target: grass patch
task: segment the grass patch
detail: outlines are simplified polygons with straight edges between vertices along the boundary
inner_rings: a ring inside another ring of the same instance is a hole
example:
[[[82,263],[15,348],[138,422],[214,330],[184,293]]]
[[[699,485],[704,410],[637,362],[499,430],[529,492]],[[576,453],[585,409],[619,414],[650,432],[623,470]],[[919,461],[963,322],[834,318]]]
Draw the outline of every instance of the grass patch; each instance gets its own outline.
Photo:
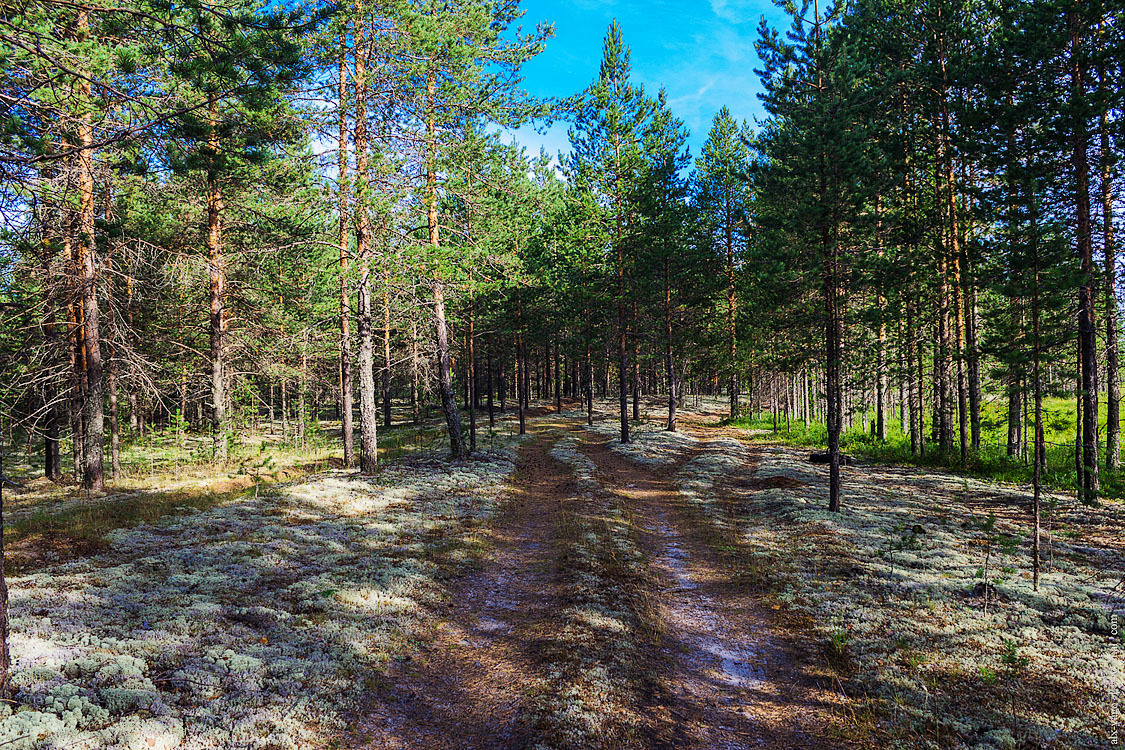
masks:
[[[887,440],[880,440],[868,430],[873,416],[867,413],[852,430],[841,433],[841,451],[875,462],[940,469],[1001,482],[1028,484],[1032,479],[1032,467],[1020,456],[1008,456],[1006,447],[1007,431],[1006,404],[995,400],[982,404],[981,427],[982,449],[970,452],[965,465],[961,464],[959,448],[955,445],[951,451],[941,452],[934,443],[928,441],[925,457],[911,452],[909,435],[904,433],[898,420],[889,421]],[[1074,447],[1076,417],[1074,401],[1061,398],[1044,399],[1043,417],[1046,445],[1046,466],[1042,481],[1045,487],[1060,489],[1072,488],[1075,484]],[[827,444],[827,430],[823,424],[791,420],[787,430],[785,420],[779,420],[776,427],[770,415],[744,415],[726,423],[730,426],[769,433],[780,442],[791,446],[824,449]],[[1111,471],[1105,466],[1104,446],[1100,452],[1102,497],[1109,499],[1125,499],[1125,471]],[[1100,399],[1102,430],[1100,435],[1104,444],[1105,401]],[[1024,434],[1030,434],[1032,425],[1028,425]]]

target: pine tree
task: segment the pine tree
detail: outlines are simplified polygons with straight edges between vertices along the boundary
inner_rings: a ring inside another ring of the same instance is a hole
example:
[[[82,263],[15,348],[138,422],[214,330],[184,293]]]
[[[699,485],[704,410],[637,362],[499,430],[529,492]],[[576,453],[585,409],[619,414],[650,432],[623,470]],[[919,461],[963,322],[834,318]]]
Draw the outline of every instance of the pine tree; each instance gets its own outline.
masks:
[[[640,155],[646,123],[652,110],[651,101],[644,96],[643,88],[630,83],[631,66],[629,49],[624,43],[619,25],[615,21],[609,26],[603,47],[603,56],[598,77],[586,92],[570,132],[573,155],[569,165],[575,178],[605,199],[604,215],[601,219],[608,231],[609,251],[615,265],[617,328],[616,336],[620,415],[620,438],[622,443],[630,442],[628,403],[628,265],[627,248],[629,244],[631,207],[626,203],[642,167]]]
[[[750,151],[745,132],[736,123],[728,109],[724,107],[716,114],[709,134],[696,165],[694,180],[695,202],[704,218],[706,239],[716,257],[720,258],[725,282],[723,293],[725,351],[722,365],[727,375],[731,419],[737,418],[739,410],[739,376],[737,322],[739,306],[737,284],[744,249],[749,240],[750,189],[749,184]]]

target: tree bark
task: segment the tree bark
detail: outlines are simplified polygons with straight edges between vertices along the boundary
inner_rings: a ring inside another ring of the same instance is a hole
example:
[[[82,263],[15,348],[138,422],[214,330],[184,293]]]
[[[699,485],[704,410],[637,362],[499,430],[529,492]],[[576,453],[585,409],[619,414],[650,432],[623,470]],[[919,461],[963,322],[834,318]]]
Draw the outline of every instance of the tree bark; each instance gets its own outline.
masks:
[[[1121,408],[1119,372],[1119,322],[1118,299],[1116,287],[1115,244],[1113,221],[1113,152],[1110,144],[1108,116],[1103,112],[1100,127],[1101,174],[1101,197],[1103,220],[1102,235],[1105,270],[1106,366],[1107,429],[1106,436],[1106,465],[1110,471],[1120,470],[1120,430]]]
[[[356,253],[360,275],[357,289],[359,354],[358,361],[360,385],[360,422],[361,444],[360,467],[364,474],[372,475],[378,471],[376,386],[374,379],[374,348],[370,221],[368,210],[369,192],[367,114],[368,85],[366,79],[366,69],[368,41],[362,22],[357,21],[355,31],[354,89],[355,97],[354,148],[356,156],[355,202],[356,206]]]
[[[218,104],[216,95],[211,94],[208,106],[210,132],[207,145],[209,160],[207,179],[207,243],[209,262],[210,290],[210,353],[211,375],[212,427],[214,454],[217,461],[224,462],[228,456],[228,449],[225,407],[224,340],[225,326],[224,309],[226,280],[221,231],[222,212],[224,208],[222,190],[218,172],[218,153],[221,146],[218,129]]]
[[[341,424],[345,468],[355,464],[354,440],[352,352],[350,331],[351,309],[348,273],[349,259],[347,174],[348,170],[348,95],[347,32],[345,27],[340,36],[340,58],[338,64],[338,112],[339,122],[338,145],[338,210],[339,214],[338,231],[340,281],[340,310],[339,315],[340,337],[340,363],[339,367]]]
[[[1084,476],[1083,501],[1089,504],[1097,504],[1100,487],[1099,480],[1097,428],[1098,423],[1097,348],[1094,304],[1095,278],[1089,192],[1088,137],[1086,115],[1086,71],[1085,54],[1082,49],[1083,37],[1083,23],[1079,11],[1071,11],[1069,20],[1071,29],[1071,67],[1072,107],[1074,111],[1072,167],[1075,190],[1077,247],[1083,278],[1079,291],[1078,319],[1081,360],[1082,419]]]
[[[419,375],[419,359],[417,326],[417,322],[412,316],[411,321],[411,395],[412,423],[416,425],[420,423],[420,398]]]
[[[668,412],[666,424],[666,431],[676,432],[676,405],[677,407],[675,372],[673,356],[671,288],[670,259],[666,253],[664,261],[664,297],[665,327],[665,361],[666,381],[668,394]]]
[[[104,441],[104,387],[99,328],[99,308],[97,294],[97,272],[95,230],[95,206],[93,164],[93,132],[90,113],[84,110],[78,123],[78,178],[80,198],[78,227],[79,287],[83,318],[83,344],[85,352],[84,455],[83,483],[87,490],[101,491],[104,487],[103,445]],[[84,8],[78,11],[77,29],[80,41],[85,41],[89,30],[89,11]],[[90,99],[90,80],[84,79],[78,83],[79,105],[86,110]]]
[[[556,412],[561,413],[562,390],[560,365],[560,360],[559,343],[556,335],[554,350],[554,392],[556,403]]]
[[[470,441],[469,448],[470,454],[476,452],[477,442],[477,425],[476,420],[477,398],[477,381],[475,343],[475,323],[474,318],[475,314],[473,293],[471,289],[472,280],[470,274],[470,290],[466,357],[467,361],[469,397],[469,416],[470,426],[469,433]]]
[[[487,408],[489,417],[489,425],[490,429],[495,428],[494,389],[494,373],[492,361],[492,348],[491,341],[486,349],[486,368],[487,372],[486,397]]]
[[[522,296],[520,291],[517,287],[517,320],[516,343],[516,391],[519,427],[519,434],[524,435],[526,431],[525,412],[525,394],[526,364],[524,354],[522,304]]]
[[[444,284],[440,277],[440,271],[436,271],[432,282],[439,375],[439,390],[450,441],[451,456],[457,460],[464,459],[465,448],[461,433],[461,418],[453,393],[448,330],[445,311]],[[438,217],[437,166],[437,151],[435,115],[436,105],[436,75],[431,71],[427,76],[427,90],[428,110],[426,123],[428,143],[426,182],[427,188],[427,220],[430,244],[435,253],[440,246],[440,234]]]
[[[381,384],[381,392],[384,416],[384,427],[389,430],[392,425],[391,380],[392,370],[391,347],[391,321],[389,287],[390,282],[389,271],[385,270],[383,276],[383,290],[382,294],[383,312],[383,328],[382,332],[383,354],[383,360]]]
[[[1041,477],[1045,461],[1045,442],[1042,411],[1041,338],[1039,271],[1039,260],[1036,221],[1032,221],[1033,289],[1032,310],[1033,334],[1034,438],[1033,465],[1033,530],[1032,543],[1033,565],[1033,590],[1038,591],[1040,578]]]

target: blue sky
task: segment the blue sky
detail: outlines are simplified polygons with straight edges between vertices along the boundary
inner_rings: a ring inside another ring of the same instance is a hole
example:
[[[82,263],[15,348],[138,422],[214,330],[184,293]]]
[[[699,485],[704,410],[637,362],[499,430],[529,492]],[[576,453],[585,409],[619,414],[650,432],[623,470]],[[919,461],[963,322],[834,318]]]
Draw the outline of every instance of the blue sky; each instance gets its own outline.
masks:
[[[763,114],[757,95],[761,87],[754,70],[759,64],[754,48],[759,21],[763,14],[773,26],[788,26],[787,16],[767,0],[523,0],[527,13],[520,22],[526,30],[542,20],[555,23],[555,37],[548,42],[546,50],[524,67],[526,89],[536,96],[569,96],[587,87],[598,71],[604,37],[609,23],[616,17],[632,53],[633,78],[653,94],[662,86],[667,90],[672,109],[691,131],[691,157],[698,156],[715,112],[725,104],[739,121]],[[552,153],[568,149],[565,124],[557,124],[543,136],[526,127],[516,135],[533,156],[542,144]]]

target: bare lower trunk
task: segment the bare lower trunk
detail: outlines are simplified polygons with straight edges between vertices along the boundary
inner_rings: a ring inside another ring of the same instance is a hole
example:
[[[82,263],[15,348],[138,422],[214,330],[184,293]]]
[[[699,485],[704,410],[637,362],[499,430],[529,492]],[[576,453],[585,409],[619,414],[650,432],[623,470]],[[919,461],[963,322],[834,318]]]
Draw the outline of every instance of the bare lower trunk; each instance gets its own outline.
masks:
[[[519,434],[526,434],[525,413],[525,393],[524,384],[526,377],[526,366],[523,341],[522,300],[519,290],[517,290],[517,324],[516,347],[516,391],[518,410]]]
[[[1042,407],[1041,342],[1039,296],[1039,269],[1037,233],[1033,230],[1034,285],[1032,305],[1033,341],[1034,436],[1033,469],[1033,534],[1032,538],[1033,568],[1033,590],[1038,591],[1040,579],[1041,476],[1045,459],[1045,444]]]
[[[383,360],[381,384],[381,392],[383,404],[384,420],[384,427],[389,430],[392,425],[391,380],[392,370],[391,347],[391,324],[389,294],[389,276],[385,271],[383,280],[384,284],[382,299],[383,307],[383,328],[382,332],[383,354]]]
[[[588,332],[587,334],[585,351],[584,370],[584,376],[585,386],[584,393],[587,411],[587,422],[588,426],[593,425],[593,369],[591,347]],[[587,309],[587,322],[589,322],[589,312]]]
[[[228,449],[225,407],[226,402],[223,352],[225,327],[224,310],[226,277],[221,234],[221,216],[223,208],[223,198],[216,165],[220,148],[217,115],[217,99],[212,95],[209,105],[211,133],[208,144],[211,164],[208,171],[207,184],[208,211],[207,215],[210,287],[210,353],[211,375],[212,425],[214,453],[216,461],[222,462],[227,459]]]
[[[411,398],[412,420],[413,424],[417,425],[420,421],[420,399],[419,376],[419,361],[417,323],[413,318],[411,321]]]
[[[469,449],[470,453],[475,453],[477,444],[477,426],[476,419],[477,395],[477,383],[474,320],[474,301],[470,290],[470,298],[466,357],[468,374],[467,381],[469,392],[469,411],[470,425],[469,434],[470,440]]]
[[[356,157],[356,227],[356,251],[360,276],[357,290],[359,354],[358,360],[360,387],[360,430],[361,436],[360,467],[363,474],[375,474],[378,469],[376,386],[374,379],[374,348],[370,220],[367,208],[370,188],[368,165],[367,103],[368,89],[366,78],[367,35],[361,23],[357,20],[355,34],[355,70],[354,79],[355,103],[354,146]]]
[[[628,408],[627,332],[624,302],[618,302],[618,373],[620,420],[620,441],[626,444],[630,442],[630,430]],[[623,282],[619,282],[619,294],[623,294]]]
[[[347,35],[346,30],[341,33],[340,59],[338,65],[339,125],[338,146],[339,215],[338,234],[340,281],[340,368],[340,400],[342,437],[345,467],[352,467],[355,462],[354,441],[352,351],[350,328],[351,310],[348,271],[349,259],[347,174],[348,170],[348,125],[347,106],[348,94]]]
[[[44,403],[45,407],[44,424],[44,473],[47,478],[58,481],[61,477],[60,424],[61,415],[58,400],[58,389],[53,379],[47,379],[44,390]],[[45,318],[43,325],[43,336],[45,348],[52,359],[58,354],[58,332],[55,322],[55,301],[49,296],[44,300]]]
[[[118,403],[118,390],[115,365],[111,358],[107,368],[106,384],[109,396],[109,415],[111,439],[111,479],[117,481],[120,477],[121,472],[120,457],[120,437]]]
[[[439,387],[442,407],[449,435],[451,456],[455,459],[462,459],[465,455],[465,448],[461,433],[461,416],[456,404],[453,392],[448,330],[446,319],[444,299],[444,286],[439,282],[434,282],[433,291],[436,337],[439,374]],[[436,224],[432,231],[436,232]]]
[[[826,356],[826,383],[828,450],[830,481],[829,511],[840,512],[840,447],[842,388],[840,373],[840,327],[838,297],[837,264],[835,244],[829,239],[828,233],[825,229],[822,241],[826,251],[825,294]]]
[[[632,343],[632,372],[631,379],[632,401],[632,419],[639,422],[640,418],[640,409],[639,405],[640,389],[640,369],[638,353],[638,348],[635,338]],[[637,307],[636,302],[633,303],[632,318],[635,322],[637,318]]]
[[[666,257],[664,261],[664,297],[665,319],[665,365],[668,396],[668,413],[666,425],[666,431],[676,432],[676,408],[677,404],[675,372],[673,356],[672,335],[672,325],[670,259]]]
[[[359,254],[361,267],[357,293],[358,310],[357,323],[359,346],[358,361],[360,388],[360,403],[359,408],[361,441],[360,460],[361,471],[365,474],[374,474],[378,471],[377,440],[377,428],[378,416],[376,400],[376,387],[374,373],[374,355],[373,306],[370,278],[369,260],[363,253]],[[359,244],[361,248],[366,244],[362,238]]]
[[[486,398],[487,407],[489,418],[489,425],[490,429],[495,427],[494,388],[494,372],[492,362],[492,348],[490,343],[486,351],[486,369],[487,373]]]
[[[445,309],[444,284],[439,278],[432,282],[439,377],[438,382],[442,407],[450,439],[451,454],[454,459],[464,459],[465,449],[461,434],[461,420],[453,392],[448,328]],[[435,115],[436,111],[436,76],[431,71],[427,76],[427,138],[426,193],[428,236],[431,247],[435,253],[440,247],[440,231],[438,218],[437,151]]]
[[[1073,128],[1073,144],[1072,163],[1075,189],[1077,249],[1083,278],[1079,291],[1078,320],[1079,327],[1081,388],[1083,396],[1082,424],[1083,442],[1083,501],[1089,504],[1097,503],[1100,489],[1099,480],[1097,429],[1098,421],[1097,360],[1097,342],[1094,305],[1095,285],[1095,273],[1093,264],[1092,231],[1090,212],[1087,126],[1084,118],[1076,116]],[[1072,96],[1076,111],[1082,111],[1086,98],[1085,65],[1085,53],[1081,50],[1085,30],[1078,11],[1072,11],[1070,16],[1071,32],[1071,74]]]
[[[1107,428],[1106,433],[1106,465],[1111,472],[1120,469],[1120,421],[1121,417],[1119,371],[1119,318],[1116,288],[1115,244],[1113,221],[1113,176],[1112,165],[1113,155],[1109,140],[1107,115],[1102,115],[1100,131],[1100,144],[1102,165],[1101,184],[1101,197],[1103,220],[1102,232],[1105,272],[1106,368]]]
[[[81,150],[78,155],[80,206],[78,229],[80,299],[83,313],[83,343],[85,351],[84,450],[83,484],[89,490],[100,490],[104,488],[103,444],[104,440],[104,387],[99,328],[99,307],[97,295],[97,265],[96,258],[93,162],[93,134],[89,113],[84,113],[79,121],[78,132]],[[89,22],[88,11],[80,10],[78,25],[80,35],[85,38]],[[84,79],[79,85],[79,99],[86,103],[90,96],[90,83]]]
[[[554,351],[554,367],[555,373],[554,392],[556,403],[556,411],[561,412],[562,389],[562,385],[560,377],[560,356],[558,340],[556,336]]]

